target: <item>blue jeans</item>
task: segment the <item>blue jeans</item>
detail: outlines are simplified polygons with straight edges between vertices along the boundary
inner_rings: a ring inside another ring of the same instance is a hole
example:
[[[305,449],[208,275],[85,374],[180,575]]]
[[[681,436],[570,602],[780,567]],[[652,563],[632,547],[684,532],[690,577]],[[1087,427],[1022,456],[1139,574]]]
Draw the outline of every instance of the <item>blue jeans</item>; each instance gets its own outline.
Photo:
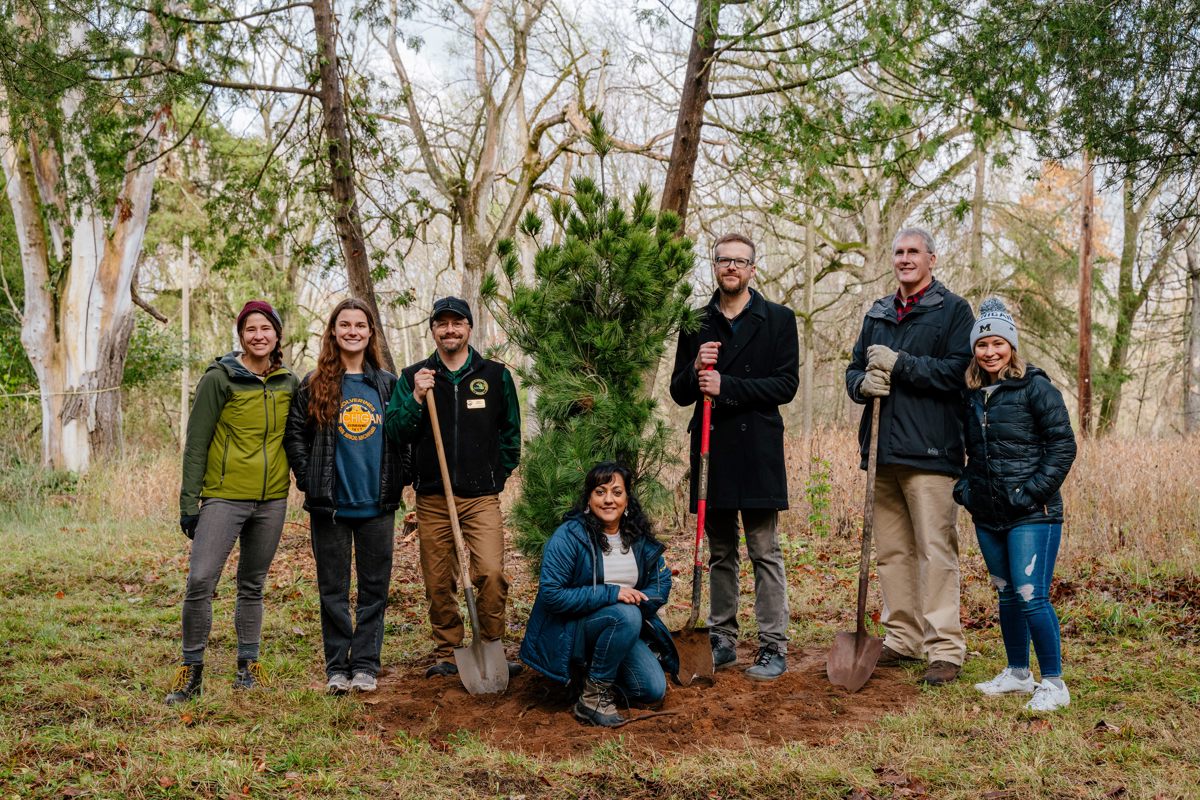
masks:
[[[666,678],[658,659],[640,637],[643,620],[642,613],[637,605],[623,603],[616,603],[593,612],[578,622],[572,660],[588,664],[588,677],[595,682],[613,684],[624,693],[628,700],[643,703],[656,703],[664,697],[666,692]]]
[[[1060,677],[1062,673],[1060,632],[1058,619],[1049,599],[1049,589],[1060,541],[1062,524],[1023,524],[1008,530],[995,530],[976,525],[976,532],[983,556],[999,596],[999,619],[1009,667],[1029,669],[1029,648],[1031,640],[1038,659],[1042,677]]]

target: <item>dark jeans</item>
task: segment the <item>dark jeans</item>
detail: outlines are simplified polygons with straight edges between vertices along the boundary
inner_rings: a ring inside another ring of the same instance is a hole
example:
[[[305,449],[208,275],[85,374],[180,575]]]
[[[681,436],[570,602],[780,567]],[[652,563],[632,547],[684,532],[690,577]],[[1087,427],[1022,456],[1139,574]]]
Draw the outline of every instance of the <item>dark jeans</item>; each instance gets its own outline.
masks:
[[[212,597],[234,543],[240,541],[235,618],[239,659],[256,660],[259,655],[263,610],[263,590],[266,577],[281,535],[286,509],[286,499],[259,501],[238,501],[210,498],[203,501],[190,555],[190,564],[182,616],[183,640],[183,664],[202,664],[212,624]]]
[[[1062,524],[1042,524],[1019,525],[1007,531],[995,531],[976,525],[976,531],[982,553],[999,596],[999,619],[1009,667],[1029,669],[1029,650],[1031,639],[1037,656],[1042,677],[1060,677],[1062,673],[1059,622],[1049,599],[1049,590],[1060,541]]]
[[[640,637],[643,620],[641,610],[633,604],[617,603],[593,612],[581,620],[577,628],[573,659],[588,665],[588,677],[597,682],[612,683],[631,701],[646,703],[656,703],[664,697],[667,689],[665,675],[657,658]]]
[[[311,532],[320,599],[320,614],[327,676],[364,672],[378,676],[384,631],[384,615],[387,604],[392,564],[394,537],[394,511],[373,517],[360,519],[335,518],[325,514],[311,514]],[[353,548],[357,578],[357,606],[353,625],[350,612],[350,576]]]

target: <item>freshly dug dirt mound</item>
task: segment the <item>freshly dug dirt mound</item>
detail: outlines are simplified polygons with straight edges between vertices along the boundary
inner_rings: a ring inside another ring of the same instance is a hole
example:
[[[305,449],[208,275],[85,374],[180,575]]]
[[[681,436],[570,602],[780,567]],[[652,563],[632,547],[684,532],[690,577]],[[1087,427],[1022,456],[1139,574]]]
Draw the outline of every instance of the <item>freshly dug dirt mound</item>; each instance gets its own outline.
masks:
[[[860,693],[852,694],[831,685],[824,674],[825,650],[814,648],[789,654],[789,672],[774,682],[762,683],[747,679],[742,672],[752,662],[755,647],[747,642],[739,650],[739,666],[717,673],[715,686],[695,684],[687,689],[671,684],[661,712],[612,731],[583,725],[570,716],[571,700],[557,684],[528,669],[514,679],[504,695],[471,697],[456,678],[424,679],[422,670],[398,669],[380,681],[380,691],[368,702],[372,717],[390,733],[402,731],[444,745],[446,736],[457,731],[470,731],[498,748],[561,758],[590,751],[596,745],[621,735],[628,750],[664,755],[724,748],[771,746],[797,741],[820,745],[831,743],[850,731],[869,727],[885,714],[900,711],[913,702],[918,692],[910,674],[898,669],[879,669]],[[635,710],[628,712],[635,717],[652,712]]]

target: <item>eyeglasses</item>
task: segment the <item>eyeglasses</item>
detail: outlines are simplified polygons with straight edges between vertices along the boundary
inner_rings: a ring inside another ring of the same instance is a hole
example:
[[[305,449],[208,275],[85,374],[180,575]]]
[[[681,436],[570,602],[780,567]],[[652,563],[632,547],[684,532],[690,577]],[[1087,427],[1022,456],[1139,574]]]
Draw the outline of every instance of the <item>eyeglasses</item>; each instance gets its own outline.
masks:
[[[753,262],[745,258],[736,258],[725,256],[719,256],[714,258],[714,263],[717,268],[735,267],[740,270],[744,270],[752,266]]]

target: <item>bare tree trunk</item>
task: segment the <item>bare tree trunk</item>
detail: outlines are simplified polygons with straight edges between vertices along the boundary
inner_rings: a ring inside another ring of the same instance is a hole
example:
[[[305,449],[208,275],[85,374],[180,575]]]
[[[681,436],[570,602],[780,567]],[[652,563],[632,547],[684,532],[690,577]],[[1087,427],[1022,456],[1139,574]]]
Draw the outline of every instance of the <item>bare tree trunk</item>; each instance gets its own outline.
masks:
[[[697,0],[695,20],[691,45],[687,63],[671,153],[660,208],[675,212],[685,222],[692,189],[701,136],[705,106],[709,98],[709,83],[715,51],[720,0]]]
[[[972,277],[976,279],[984,274],[983,267],[984,216],[986,200],[985,194],[986,176],[986,151],[983,142],[977,142],[973,201],[972,206],[972,224],[970,254],[970,264],[972,271]]]
[[[803,320],[803,344],[804,352],[802,414],[802,429],[805,440],[809,439],[813,431],[814,375],[814,362],[815,358],[813,313],[814,305],[814,256],[813,225],[809,219],[805,232],[805,308]]]
[[[1188,359],[1186,373],[1186,386],[1184,414],[1184,432],[1191,434],[1200,431],[1200,252],[1200,244],[1194,236],[1185,249],[1190,295],[1190,322],[1188,336]]]
[[[1081,435],[1088,436],[1091,431],[1092,399],[1092,381],[1091,358],[1092,342],[1091,319],[1093,275],[1092,254],[1094,191],[1093,173],[1090,155],[1084,154],[1079,255],[1080,271],[1079,297],[1078,358],[1078,418]]]
[[[334,205],[334,224],[341,244],[351,294],[367,303],[382,327],[382,319],[377,305],[354,181],[351,148],[338,67],[336,25],[330,0],[313,0],[314,29],[317,40],[321,103],[329,160],[331,188]],[[379,340],[386,367],[395,372],[395,366],[386,336],[380,335]]]

